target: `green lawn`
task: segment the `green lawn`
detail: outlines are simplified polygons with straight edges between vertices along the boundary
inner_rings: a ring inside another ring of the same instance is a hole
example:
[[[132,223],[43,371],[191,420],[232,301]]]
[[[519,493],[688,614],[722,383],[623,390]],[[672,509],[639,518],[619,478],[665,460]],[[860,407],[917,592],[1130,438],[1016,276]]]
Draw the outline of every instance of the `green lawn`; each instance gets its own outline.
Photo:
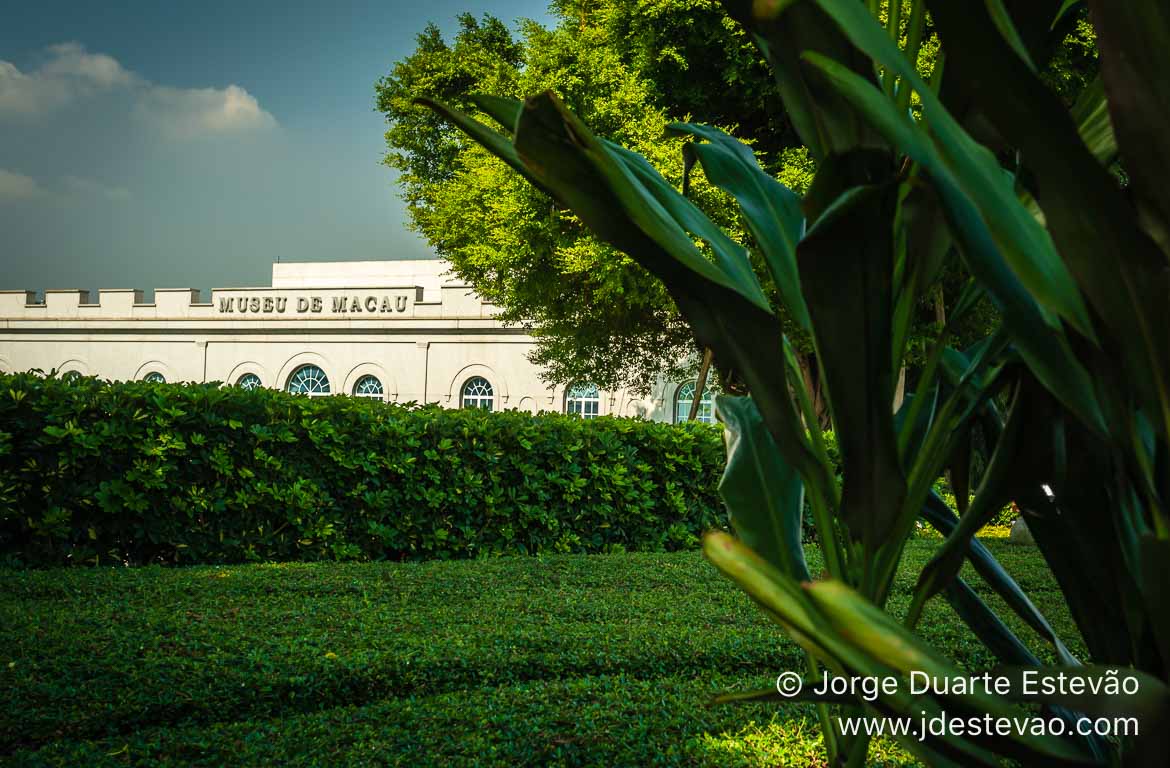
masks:
[[[803,668],[796,648],[696,552],[508,559],[412,564],[307,564],[0,572],[0,763],[11,765],[701,765],[820,764],[821,755],[814,717],[803,705],[707,707],[712,692],[769,685],[783,670]],[[1067,640],[1076,637],[1054,583],[1035,550],[992,539],[988,544]],[[972,670],[994,663],[945,604],[934,601],[921,622],[924,635]],[[907,550],[910,568],[919,568],[937,542],[918,540]],[[895,744],[880,744],[876,754],[895,765],[908,759]],[[911,580],[907,575],[891,600],[894,611],[905,610]],[[1041,642],[1017,621],[1008,621],[1039,650]],[[997,603],[975,576],[967,573],[988,602]]]

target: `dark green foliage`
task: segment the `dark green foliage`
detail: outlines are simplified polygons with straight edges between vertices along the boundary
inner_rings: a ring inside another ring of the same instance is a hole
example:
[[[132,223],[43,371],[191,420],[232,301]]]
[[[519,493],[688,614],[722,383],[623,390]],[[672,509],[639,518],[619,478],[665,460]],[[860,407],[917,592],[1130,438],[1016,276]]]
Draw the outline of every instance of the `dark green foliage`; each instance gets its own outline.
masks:
[[[718,429],[699,423],[681,426],[612,417],[586,421],[562,415],[403,407],[349,397],[307,398],[269,390],[248,391],[211,385],[163,385],[60,380],[27,374],[0,378],[0,558],[25,565],[170,562],[207,563],[270,560],[469,558],[507,553],[653,551],[695,547],[700,533],[725,520],[716,490],[724,453]]]
[[[506,558],[469,562],[256,565],[179,568],[0,570],[0,765],[143,765],[501,765],[820,765],[822,748],[808,706],[708,707],[712,693],[766,685],[781,671],[800,668],[804,659],[796,644],[776,637],[774,626],[696,553]],[[1072,628],[1056,585],[1035,549],[986,542],[1064,634]],[[919,630],[970,670],[988,669],[996,660],[939,600],[929,603]],[[908,604],[915,575],[933,552],[933,542],[911,541],[890,602],[899,613]],[[886,741],[875,746],[872,758],[896,765],[912,762],[908,754]],[[823,569],[819,551],[807,550],[812,572]],[[981,598],[997,605],[993,592],[972,581]],[[1027,632],[1021,621],[1007,617],[1016,632]]]

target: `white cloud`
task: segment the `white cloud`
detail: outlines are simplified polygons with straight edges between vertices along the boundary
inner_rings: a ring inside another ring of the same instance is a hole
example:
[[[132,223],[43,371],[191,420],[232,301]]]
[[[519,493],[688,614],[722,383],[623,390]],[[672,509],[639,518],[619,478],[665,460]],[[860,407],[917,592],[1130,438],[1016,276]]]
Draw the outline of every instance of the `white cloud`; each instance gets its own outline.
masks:
[[[0,60],[0,115],[38,116],[104,91],[132,87],[140,82],[140,78],[122,67],[116,60],[107,55],[88,53],[81,44],[69,42],[51,46],[47,50],[47,58],[39,68],[27,73],[22,72],[11,62]]]
[[[119,62],[112,57],[105,54],[91,54],[80,43],[70,42],[51,46],[47,49],[50,57],[38,72],[41,77],[71,78],[101,88],[123,87],[136,84],[140,79],[137,75],[123,68]]]
[[[41,78],[34,75],[26,75],[10,62],[0,60],[0,115],[37,115],[53,110],[70,100],[70,92],[66,83],[50,78]]]
[[[166,87],[152,87],[135,106],[135,115],[167,136],[183,139],[199,136],[238,133],[273,128],[277,123],[273,116],[261,108],[256,98],[237,85],[230,85],[226,88],[182,89]]]
[[[131,199],[131,193],[127,188],[118,186],[111,186],[92,179],[73,176],[66,176],[64,180],[64,187],[67,193],[74,196],[102,199],[115,202],[122,202]]]
[[[257,99],[240,86],[233,84],[223,88],[179,88],[151,83],[123,66],[110,55],[88,52],[80,43],[70,42],[47,47],[45,61],[35,70],[23,72],[11,62],[0,60],[0,118],[9,117],[37,118],[89,98],[117,93],[129,93],[133,101],[133,114],[145,124],[170,138],[188,139],[200,136],[231,134],[268,129],[277,126],[277,120],[261,107]]]
[[[0,202],[25,200],[40,197],[45,194],[45,190],[38,184],[36,180],[28,176],[3,169],[0,169]]]

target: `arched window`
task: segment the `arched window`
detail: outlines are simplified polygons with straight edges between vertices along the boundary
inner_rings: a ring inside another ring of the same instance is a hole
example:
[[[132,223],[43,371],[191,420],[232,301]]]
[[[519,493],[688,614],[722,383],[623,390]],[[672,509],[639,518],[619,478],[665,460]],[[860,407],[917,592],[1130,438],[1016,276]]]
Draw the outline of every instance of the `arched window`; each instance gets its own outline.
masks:
[[[255,373],[245,373],[237,379],[236,386],[245,390],[254,390],[262,387],[262,381]]]
[[[311,396],[326,395],[330,393],[330,386],[329,381],[323,370],[312,364],[298,367],[290,377],[287,386],[287,391],[294,394],[305,394]]]
[[[376,376],[370,375],[363,375],[355,383],[352,394],[359,397],[363,397],[381,400],[384,395],[384,390],[381,382]]]
[[[600,410],[600,394],[598,388],[590,383],[573,384],[566,392],[565,413],[572,415],[576,415],[587,419],[599,416]]]
[[[68,383],[76,382],[84,377],[78,370],[70,370],[65,372],[61,376],[61,380]]]
[[[679,387],[675,400],[675,423],[684,423],[688,418],[695,398],[696,382],[688,382]],[[708,423],[715,423],[712,391],[706,386],[700,400],[696,420]]]
[[[491,385],[486,379],[477,376],[466,380],[461,393],[461,408],[479,408],[490,411],[494,409],[494,391]]]
[[[165,377],[159,372],[153,371],[148,373],[143,377],[143,381],[149,383],[165,383]]]

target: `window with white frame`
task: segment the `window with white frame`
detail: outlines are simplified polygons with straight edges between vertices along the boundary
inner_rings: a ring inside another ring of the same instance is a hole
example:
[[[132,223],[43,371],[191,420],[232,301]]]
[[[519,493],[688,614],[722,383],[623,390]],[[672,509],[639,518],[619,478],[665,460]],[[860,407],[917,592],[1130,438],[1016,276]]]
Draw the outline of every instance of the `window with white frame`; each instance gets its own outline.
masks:
[[[245,390],[254,390],[262,387],[262,382],[258,375],[249,372],[244,374],[237,379],[236,386]]]
[[[565,410],[567,414],[580,416],[587,419],[596,417],[600,415],[600,393],[597,387],[590,383],[580,383],[572,386],[566,391]]]
[[[683,423],[688,419],[695,397],[697,383],[692,381],[685,383],[679,387],[675,399],[675,423]],[[708,423],[715,423],[713,397],[710,387],[705,387],[700,400],[696,420]]]
[[[318,396],[330,394],[330,383],[324,371],[315,365],[309,364],[297,368],[288,380],[287,391],[294,394],[305,394],[311,396]]]
[[[155,371],[147,373],[143,378],[143,381],[149,383],[165,383],[166,379],[162,373]]]
[[[490,411],[494,410],[494,391],[490,383],[482,377],[477,376],[467,380],[464,384],[461,393],[461,408],[478,408]]]
[[[380,380],[375,375],[362,375],[356,382],[351,393],[355,396],[381,400],[384,398],[384,389]]]

